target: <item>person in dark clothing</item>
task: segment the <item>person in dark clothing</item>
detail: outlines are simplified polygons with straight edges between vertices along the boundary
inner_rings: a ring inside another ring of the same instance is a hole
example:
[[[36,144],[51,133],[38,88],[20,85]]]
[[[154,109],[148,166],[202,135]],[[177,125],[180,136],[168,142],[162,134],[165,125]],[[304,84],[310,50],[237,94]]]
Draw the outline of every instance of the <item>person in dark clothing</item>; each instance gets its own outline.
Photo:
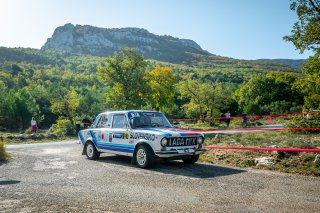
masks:
[[[82,123],[84,127],[84,129],[85,129],[91,126],[92,122],[87,118],[87,115],[86,117],[82,119]]]
[[[246,114],[242,114],[242,127],[245,128],[247,127],[247,118]]]

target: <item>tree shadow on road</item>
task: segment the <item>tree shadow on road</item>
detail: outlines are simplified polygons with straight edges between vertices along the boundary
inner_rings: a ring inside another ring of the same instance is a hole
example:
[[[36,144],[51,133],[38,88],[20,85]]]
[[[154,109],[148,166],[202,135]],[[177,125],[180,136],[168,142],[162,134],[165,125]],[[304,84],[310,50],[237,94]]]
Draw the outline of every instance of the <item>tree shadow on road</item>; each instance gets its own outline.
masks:
[[[161,173],[174,175],[181,176],[185,176],[195,178],[211,178],[215,177],[232,175],[242,173],[247,171],[245,170],[227,167],[201,163],[190,164],[186,164],[181,161],[165,161],[159,160],[150,168],[146,171],[152,171]],[[111,164],[116,165],[129,167],[133,169],[142,170],[135,165],[136,164],[132,164],[132,158],[124,156],[117,156],[103,156],[99,158],[98,162]]]
[[[0,166],[4,165],[4,164],[8,163],[8,160],[0,160]]]
[[[21,182],[22,181],[12,180],[0,180],[0,187],[2,185],[6,185],[17,184]]]

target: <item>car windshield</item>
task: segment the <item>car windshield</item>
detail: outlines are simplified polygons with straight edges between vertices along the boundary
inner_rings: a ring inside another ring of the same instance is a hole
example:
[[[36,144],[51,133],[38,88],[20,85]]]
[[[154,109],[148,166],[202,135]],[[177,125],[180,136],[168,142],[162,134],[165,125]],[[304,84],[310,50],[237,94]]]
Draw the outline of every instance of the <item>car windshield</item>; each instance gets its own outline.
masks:
[[[130,119],[130,124],[133,129],[140,128],[171,128],[172,126],[165,116],[165,115],[159,112],[129,112],[128,115],[129,121]]]

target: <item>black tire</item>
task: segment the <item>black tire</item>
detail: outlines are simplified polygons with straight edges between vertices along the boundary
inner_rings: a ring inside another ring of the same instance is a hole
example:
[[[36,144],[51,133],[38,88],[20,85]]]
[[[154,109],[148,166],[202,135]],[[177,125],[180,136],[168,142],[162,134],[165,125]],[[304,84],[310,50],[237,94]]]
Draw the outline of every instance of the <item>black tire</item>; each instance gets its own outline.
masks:
[[[85,147],[85,152],[88,159],[93,160],[98,159],[100,155],[100,154],[97,150],[93,143],[92,142],[88,142]]]
[[[192,164],[198,161],[199,157],[199,155],[192,155],[194,156],[190,156],[183,159],[183,162],[187,164]]]
[[[155,156],[153,151],[150,147],[142,145],[138,147],[135,153],[134,158],[136,165],[140,168],[147,168],[151,166],[154,162],[155,160]]]

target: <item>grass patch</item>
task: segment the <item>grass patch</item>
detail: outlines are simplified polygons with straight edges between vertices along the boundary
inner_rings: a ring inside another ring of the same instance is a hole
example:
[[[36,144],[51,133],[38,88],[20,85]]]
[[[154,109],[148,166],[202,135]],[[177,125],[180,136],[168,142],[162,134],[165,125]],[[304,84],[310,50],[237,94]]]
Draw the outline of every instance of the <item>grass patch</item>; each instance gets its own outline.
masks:
[[[69,140],[75,140],[78,138],[75,136],[73,137],[69,136],[61,135],[49,132],[50,131],[46,131],[42,130],[44,131],[40,131],[35,134],[28,133],[22,132],[1,132],[0,135],[0,140],[2,139],[6,141],[6,144],[29,143],[34,143],[51,142]]]

